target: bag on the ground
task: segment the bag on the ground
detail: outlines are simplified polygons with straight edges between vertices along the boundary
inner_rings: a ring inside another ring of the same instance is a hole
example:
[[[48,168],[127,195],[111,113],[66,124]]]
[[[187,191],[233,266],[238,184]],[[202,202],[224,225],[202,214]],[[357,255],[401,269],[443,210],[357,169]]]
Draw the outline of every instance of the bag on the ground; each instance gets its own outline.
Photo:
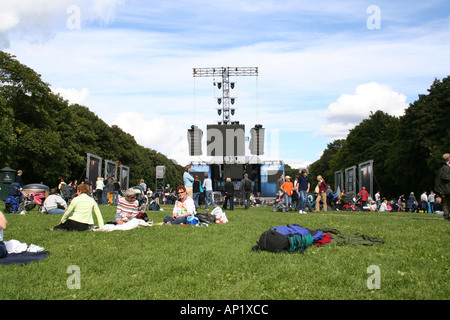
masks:
[[[153,201],[149,204],[148,208],[149,206],[149,210],[154,211],[160,211],[161,208],[160,207],[158,203],[155,202],[157,201]]]
[[[194,216],[198,218],[201,223],[212,224],[216,223],[216,216],[212,214],[208,213],[198,213]]]
[[[211,214],[215,216],[216,217],[216,221],[214,221],[218,224],[223,224],[228,222],[227,215],[226,217],[225,211],[224,213],[220,207],[216,207],[212,210]]]
[[[198,218],[194,216],[188,216],[187,219],[187,224],[190,225],[196,225],[200,223],[198,222],[200,222]]]
[[[255,247],[253,247],[253,251],[258,251],[263,250],[277,253],[281,252],[298,253],[302,253],[317,239],[321,238],[323,235],[321,231],[312,231],[298,225],[286,225],[284,226],[278,226],[265,231],[261,236]]]

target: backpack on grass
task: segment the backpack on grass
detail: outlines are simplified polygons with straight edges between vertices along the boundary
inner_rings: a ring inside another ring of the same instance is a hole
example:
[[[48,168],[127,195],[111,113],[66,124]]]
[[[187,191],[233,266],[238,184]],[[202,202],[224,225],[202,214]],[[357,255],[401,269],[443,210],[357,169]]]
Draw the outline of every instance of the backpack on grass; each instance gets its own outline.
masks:
[[[281,252],[298,253],[302,253],[314,242],[322,238],[324,234],[320,231],[312,231],[298,225],[287,225],[283,226],[277,226],[266,231],[261,235],[257,245],[251,250],[256,251],[264,250],[277,253]]]

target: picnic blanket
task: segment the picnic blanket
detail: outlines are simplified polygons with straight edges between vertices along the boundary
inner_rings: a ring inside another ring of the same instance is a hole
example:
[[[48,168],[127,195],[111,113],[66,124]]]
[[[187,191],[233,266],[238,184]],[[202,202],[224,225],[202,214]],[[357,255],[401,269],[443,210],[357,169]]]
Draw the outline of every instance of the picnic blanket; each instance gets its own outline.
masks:
[[[39,261],[45,259],[50,253],[50,252],[39,246],[32,244],[29,245],[13,239],[14,240],[4,241],[5,245],[8,252],[8,255],[4,258],[0,259],[0,265],[17,265],[15,264],[23,265],[28,264],[35,261]]]
[[[51,253],[48,251],[42,251],[38,252],[28,252],[18,253],[8,254],[7,257],[0,259],[0,265],[24,265],[28,264],[32,262],[39,261],[44,259]]]
[[[105,224],[103,228],[99,229],[94,229],[94,231],[102,231],[106,232],[117,231],[126,231],[142,227],[149,227],[153,225],[153,221],[145,222],[144,220],[140,219],[133,219],[123,224]]]

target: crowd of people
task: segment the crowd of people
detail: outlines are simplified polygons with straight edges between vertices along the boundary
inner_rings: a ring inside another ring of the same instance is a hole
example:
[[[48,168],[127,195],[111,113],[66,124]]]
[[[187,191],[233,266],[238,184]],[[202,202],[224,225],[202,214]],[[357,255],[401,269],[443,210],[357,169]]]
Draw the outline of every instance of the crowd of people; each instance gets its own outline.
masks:
[[[136,189],[121,190],[119,182],[115,179],[108,178],[105,185],[103,178],[99,178],[94,186],[90,185],[86,180],[79,184],[75,181],[67,184],[62,180],[57,188],[52,188],[43,205],[44,211],[50,214],[58,214],[62,215],[60,222],[52,230],[84,231],[93,228],[95,215],[99,229],[104,226],[104,221],[98,204],[118,206],[114,217],[114,223],[122,224],[139,217],[140,211]],[[389,200],[383,197],[379,191],[371,198],[365,187],[357,194],[362,206],[370,211],[402,211],[439,213],[443,214],[444,219],[449,220],[450,184],[450,154],[443,154],[443,160],[436,178],[434,191],[424,191],[417,199],[412,191],[407,197],[403,195],[396,199]],[[286,210],[293,208],[300,213],[305,213],[306,206],[311,211],[327,210],[328,203],[329,187],[321,175],[317,176],[314,191],[316,198],[312,201],[311,181],[306,170],[302,170],[292,182],[290,176],[281,175],[276,185],[276,198],[285,200]],[[178,186],[175,191],[173,213],[163,218],[165,225],[179,225],[186,224],[190,217],[194,217],[199,206],[198,194],[201,189],[205,191],[206,209],[216,206],[213,195],[212,181],[206,173],[201,185],[198,176],[193,177],[190,173],[191,166],[186,166],[183,178],[184,185]],[[245,209],[255,204],[255,198],[252,191],[252,182],[245,173],[239,190]],[[230,204],[230,210],[234,209],[234,201],[237,194],[231,179],[227,178],[223,191],[225,200],[223,204],[225,210]],[[7,229],[8,223],[4,215],[0,210],[0,259],[8,254],[3,241],[3,230]],[[145,183],[142,179],[139,184],[149,197],[155,198],[151,190],[147,188]],[[22,170],[15,179],[23,186]],[[338,201],[341,201],[345,191],[339,195]],[[106,193],[106,202],[104,197]]]

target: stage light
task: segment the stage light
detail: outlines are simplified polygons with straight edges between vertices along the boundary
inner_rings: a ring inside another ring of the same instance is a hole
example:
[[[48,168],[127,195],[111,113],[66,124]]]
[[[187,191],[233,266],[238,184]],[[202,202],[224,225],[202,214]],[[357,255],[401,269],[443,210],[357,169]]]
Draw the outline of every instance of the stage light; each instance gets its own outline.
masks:
[[[235,100],[235,98],[231,98],[231,102],[234,106]]]
[[[219,117],[222,113],[222,109],[217,109]]]
[[[220,98],[216,99],[218,100],[218,104],[220,105],[222,101],[222,99]]]
[[[218,89],[221,89],[222,83],[220,82],[217,83]]]
[[[235,109],[231,109],[231,114],[234,115],[235,113]]]
[[[231,89],[234,89],[235,85],[235,84],[233,81],[231,84]]]

